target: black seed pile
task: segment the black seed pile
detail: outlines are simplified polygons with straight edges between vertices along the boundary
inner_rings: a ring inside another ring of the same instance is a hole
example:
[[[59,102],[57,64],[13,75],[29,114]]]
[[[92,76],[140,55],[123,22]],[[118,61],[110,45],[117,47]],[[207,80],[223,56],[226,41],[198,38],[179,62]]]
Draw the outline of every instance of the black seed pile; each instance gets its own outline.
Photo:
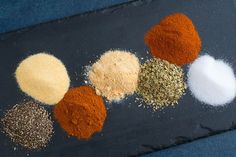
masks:
[[[7,134],[11,139],[14,142],[26,148],[31,149],[39,149],[45,147],[50,140],[52,136],[53,130],[53,123],[49,117],[49,115],[47,111],[42,107],[41,107],[34,102],[30,101],[26,102],[24,102],[20,104],[17,104],[12,108],[6,112],[4,117],[1,119],[3,132]]]

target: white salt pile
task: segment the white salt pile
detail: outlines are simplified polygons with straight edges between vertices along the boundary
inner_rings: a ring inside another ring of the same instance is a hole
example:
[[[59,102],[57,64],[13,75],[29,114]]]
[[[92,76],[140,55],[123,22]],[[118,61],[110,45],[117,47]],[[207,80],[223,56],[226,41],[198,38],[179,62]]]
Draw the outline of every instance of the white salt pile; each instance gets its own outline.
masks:
[[[188,73],[188,85],[193,95],[200,101],[207,104],[215,106],[223,105],[229,103],[235,98],[236,94],[236,81],[234,73],[232,68],[226,63],[222,60],[216,60],[212,57],[208,55],[204,55],[196,60],[190,67]]]
[[[37,53],[39,54],[32,55],[23,60],[19,65],[16,70],[15,75],[17,82],[22,91],[29,95],[37,100],[47,104],[55,104],[61,100],[63,98],[69,87],[70,81],[67,71],[63,63],[58,59],[52,55],[51,55],[44,53]]]
[[[110,101],[118,100],[123,99],[125,95],[134,93],[137,87],[139,70],[140,70],[140,66],[138,58],[133,54],[127,51],[115,50],[110,50],[106,52],[105,52],[97,62],[92,65],[91,69],[88,74],[89,79],[92,84],[95,88],[98,95],[100,95],[104,96]]]

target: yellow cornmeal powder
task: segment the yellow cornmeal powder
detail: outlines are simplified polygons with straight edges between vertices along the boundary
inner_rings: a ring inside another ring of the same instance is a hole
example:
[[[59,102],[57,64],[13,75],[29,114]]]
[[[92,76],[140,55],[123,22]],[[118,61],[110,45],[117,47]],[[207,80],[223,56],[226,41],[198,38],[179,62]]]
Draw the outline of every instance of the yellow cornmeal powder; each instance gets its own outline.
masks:
[[[52,55],[44,53],[37,53],[39,54],[32,55],[23,60],[19,65],[16,70],[15,75],[17,82],[21,90],[30,96],[43,103],[52,105],[57,103],[63,98],[69,87],[70,81],[67,71],[63,63],[58,59]]]
[[[92,65],[91,69],[88,74],[89,79],[92,84],[95,88],[96,90],[96,94],[104,96],[110,101],[123,99],[126,94],[131,94],[136,90],[138,81],[138,76],[140,68],[140,66],[138,58],[133,54],[127,51],[115,50],[110,50],[106,52],[105,52],[97,62]]]

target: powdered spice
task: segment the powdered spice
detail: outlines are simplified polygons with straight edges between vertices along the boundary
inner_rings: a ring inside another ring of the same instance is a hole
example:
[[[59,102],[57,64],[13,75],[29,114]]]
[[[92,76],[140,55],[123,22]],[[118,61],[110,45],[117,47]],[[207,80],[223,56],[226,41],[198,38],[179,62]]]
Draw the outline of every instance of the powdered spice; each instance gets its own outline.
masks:
[[[23,60],[19,65],[16,70],[15,75],[17,82],[22,91],[24,92],[35,99],[44,103],[47,104],[53,105],[57,103],[61,100],[68,89],[70,84],[70,80],[66,69],[63,63],[58,59],[52,55],[44,53],[39,53],[30,56]]]
[[[105,119],[107,114],[106,115],[106,110],[102,97],[98,96],[92,88],[88,86],[80,86],[82,87],[73,88],[69,89],[69,90],[65,95],[63,99],[57,104],[56,105],[54,109],[54,115],[56,119],[59,123],[62,128],[71,136],[75,136],[80,139],[87,139],[91,137],[95,132],[99,132],[102,130]]]
[[[170,62],[178,65],[182,65],[187,64],[193,61],[197,58],[199,53],[201,49],[201,40],[197,31],[194,25],[191,20],[184,14],[180,13],[176,13],[171,15],[170,15],[161,20],[160,23],[152,27],[146,34],[144,39],[146,44],[149,48],[151,52],[152,55],[158,58],[166,60]]]
[[[138,58],[133,54],[127,51],[119,50],[110,50],[106,52],[105,52],[97,62],[92,65],[91,69],[88,74],[89,78],[90,81],[95,88],[96,89],[96,93],[99,95],[105,96],[109,101],[118,100],[122,99],[126,95],[134,93],[137,87],[138,75],[140,68],[140,66]]]

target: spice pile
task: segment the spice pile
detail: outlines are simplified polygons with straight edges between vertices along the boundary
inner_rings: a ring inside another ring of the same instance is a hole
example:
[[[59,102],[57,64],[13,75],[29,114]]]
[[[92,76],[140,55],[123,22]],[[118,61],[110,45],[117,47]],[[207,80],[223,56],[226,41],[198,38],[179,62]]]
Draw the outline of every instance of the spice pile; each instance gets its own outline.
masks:
[[[91,69],[88,74],[89,78],[89,79],[96,90],[96,94],[104,96],[110,101],[123,99],[125,95],[134,93],[137,87],[138,75],[140,68],[139,61],[137,57],[133,54],[129,52],[125,51],[117,50],[110,50],[106,52],[105,52],[97,62],[92,65]]]
[[[160,23],[154,26],[146,33],[145,38],[145,42],[148,46],[153,56],[162,59],[166,60],[173,64],[182,65],[190,63],[195,60],[198,56],[198,55],[201,50],[201,40],[195,27],[191,20],[184,14],[180,13],[176,13],[163,18],[160,22]]]
[[[167,61],[153,58],[153,59],[148,60],[141,66],[141,70],[139,76],[139,80],[137,92],[142,96],[144,100],[147,104],[152,106],[155,111],[159,108],[177,103],[181,96],[183,95],[186,88],[186,84],[184,82],[184,77],[183,70],[179,67],[177,65],[171,64]]]
[[[228,64],[221,60],[216,60],[212,57],[208,55],[204,55],[197,59],[190,67],[188,73],[188,84],[190,89],[192,93],[196,98],[202,102],[215,106],[224,105],[230,102],[235,98],[236,94],[236,81],[234,73],[232,69]]]
[[[17,81],[22,91],[31,96],[37,100],[42,102],[46,104],[54,104],[60,101],[61,100],[68,89],[69,88],[70,80],[65,67],[61,61],[52,55],[51,55],[44,53],[37,53],[39,54],[32,55],[23,60],[19,65],[16,70],[15,75]]]
[[[69,135],[74,136],[75,136],[80,139],[87,139],[91,137],[95,132],[99,132],[102,130],[103,126],[106,116],[106,110],[102,97],[98,96],[92,88],[88,86],[80,86],[82,87],[73,88],[69,89],[69,90],[65,95],[63,99],[55,106],[54,111],[54,115],[57,120],[61,126]]]
[[[53,131],[53,124],[49,117],[49,115],[47,111],[42,107],[31,101],[27,101],[29,102],[24,102],[20,104],[15,105],[13,108],[7,111],[3,119],[2,118],[3,131],[10,137],[12,141],[20,145],[29,149],[37,149],[45,147],[48,142],[50,141]]]

